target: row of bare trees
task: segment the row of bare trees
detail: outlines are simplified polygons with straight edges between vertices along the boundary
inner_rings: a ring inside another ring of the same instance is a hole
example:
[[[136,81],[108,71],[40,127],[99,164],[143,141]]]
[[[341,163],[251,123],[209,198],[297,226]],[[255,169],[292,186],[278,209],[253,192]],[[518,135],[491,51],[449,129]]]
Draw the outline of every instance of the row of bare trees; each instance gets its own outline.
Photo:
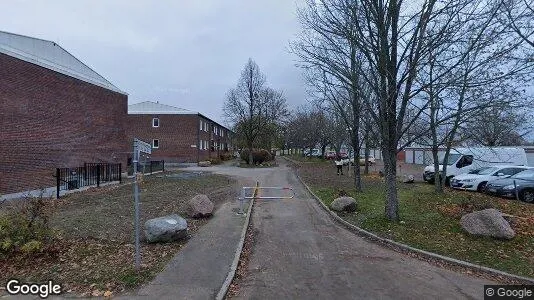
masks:
[[[369,144],[369,134],[378,138],[383,160],[386,185],[385,216],[392,221],[399,220],[399,207],[397,194],[396,153],[414,142],[430,146],[433,151],[435,170],[439,170],[438,149],[445,148],[445,160],[452,146],[467,138],[480,137],[480,130],[489,129],[483,124],[489,121],[485,115],[492,114],[497,121],[494,132],[501,131],[499,137],[486,141],[488,145],[493,145],[503,139],[510,127],[505,128],[499,123],[526,113],[525,108],[532,104],[526,87],[531,84],[534,67],[534,15],[531,2],[524,0],[422,0],[418,1],[386,0],[306,0],[297,13],[303,29],[301,35],[291,45],[310,84],[316,105],[329,107],[350,131],[350,142],[355,152],[359,154],[363,139]],[[446,165],[442,173],[435,172],[436,191],[440,192],[446,178]],[[359,166],[355,166],[355,189],[362,191]]]

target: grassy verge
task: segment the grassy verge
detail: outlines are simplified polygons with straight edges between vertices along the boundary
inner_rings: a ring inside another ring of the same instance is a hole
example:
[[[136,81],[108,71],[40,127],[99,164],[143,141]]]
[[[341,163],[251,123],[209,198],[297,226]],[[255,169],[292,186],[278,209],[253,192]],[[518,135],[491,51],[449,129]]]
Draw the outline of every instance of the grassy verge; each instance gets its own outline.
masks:
[[[300,155],[286,155],[291,159],[300,162],[305,162],[307,163],[311,162],[315,163],[328,161],[319,157],[308,157]]]
[[[187,241],[164,244],[141,244],[141,269],[138,273],[133,269],[134,257],[133,232],[133,186],[129,184],[92,189],[81,193],[71,194],[54,202],[54,213],[51,222],[54,228],[59,231],[58,251],[52,255],[44,254],[28,257],[19,255],[6,257],[0,256],[0,285],[4,286],[8,279],[17,278],[25,282],[45,282],[49,280],[62,284],[64,291],[73,296],[100,296],[107,292],[115,295],[135,288],[152,279]],[[185,212],[186,202],[197,193],[207,194],[217,206],[222,202],[233,198],[234,182],[223,176],[205,175],[188,179],[165,177],[171,173],[167,172],[145,177],[141,186],[141,225],[148,219],[176,213],[187,219],[190,235],[194,235],[199,228],[209,220],[193,219],[187,218]]]
[[[342,189],[358,201],[358,211],[354,213],[346,213],[338,214],[345,220],[362,228],[380,235],[421,249],[475,263],[523,276],[534,277],[534,209],[534,205],[465,191],[447,190],[443,196],[433,192],[433,186],[425,183],[407,184],[399,183],[398,190],[401,222],[397,223],[388,222],[384,217],[384,204],[385,194],[384,183],[380,177],[371,175],[363,178],[364,192],[356,193],[352,186],[353,178],[336,176],[333,169],[323,163],[301,164],[299,172],[304,181],[308,183],[319,198],[328,206]],[[514,239],[507,241],[471,236],[463,231],[459,223],[460,217],[466,213],[487,208],[496,208],[503,212],[514,216],[510,222],[517,235]]]

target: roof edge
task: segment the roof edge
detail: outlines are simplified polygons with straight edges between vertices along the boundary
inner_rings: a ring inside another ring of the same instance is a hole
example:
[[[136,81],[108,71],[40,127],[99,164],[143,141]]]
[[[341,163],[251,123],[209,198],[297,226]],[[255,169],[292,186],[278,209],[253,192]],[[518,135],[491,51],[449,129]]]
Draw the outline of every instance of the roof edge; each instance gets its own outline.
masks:
[[[31,63],[64,75],[83,81],[87,83],[95,85],[108,90],[122,94],[128,96],[128,93],[125,92],[116,87],[104,78],[111,86],[107,86],[96,81],[82,74],[73,71],[67,68],[63,68],[57,67],[60,65],[53,65],[48,63],[44,60],[39,59],[30,57],[26,55],[21,54],[22,51],[14,51],[14,48],[3,46],[5,45],[0,45],[0,53],[19,59],[26,62]],[[67,53],[72,56],[68,51]]]

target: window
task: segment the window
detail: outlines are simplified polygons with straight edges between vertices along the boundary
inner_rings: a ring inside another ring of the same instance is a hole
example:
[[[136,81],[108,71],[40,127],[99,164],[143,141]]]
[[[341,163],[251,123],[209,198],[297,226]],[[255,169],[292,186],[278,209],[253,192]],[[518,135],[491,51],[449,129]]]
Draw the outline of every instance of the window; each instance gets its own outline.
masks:
[[[159,148],[159,139],[153,139],[152,142],[152,148]]]
[[[152,127],[159,127],[159,118],[153,118],[152,123]]]
[[[221,137],[224,137],[224,130],[221,130],[220,133]]]
[[[200,121],[200,130],[204,129],[203,128],[203,123],[201,119]]]
[[[206,122],[204,122],[204,131],[208,132],[208,123]]]

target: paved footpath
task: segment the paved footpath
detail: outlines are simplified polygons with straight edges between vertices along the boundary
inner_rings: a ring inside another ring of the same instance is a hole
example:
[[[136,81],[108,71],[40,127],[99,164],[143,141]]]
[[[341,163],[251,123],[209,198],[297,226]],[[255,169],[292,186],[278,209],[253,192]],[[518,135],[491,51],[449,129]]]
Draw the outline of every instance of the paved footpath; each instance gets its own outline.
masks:
[[[315,201],[300,183],[283,159],[279,159],[281,166],[266,174],[261,175],[260,186],[292,186],[296,193],[296,198],[287,200],[256,200],[252,219],[255,232],[255,241],[248,268],[249,275],[240,283],[239,299],[483,299],[483,285],[491,282],[436,267],[425,262],[382,247],[358,236],[337,224]]]
[[[176,255],[161,273],[151,282],[142,288],[134,295],[126,295],[119,298],[126,299],[214,299],[226,278],[232,264],[246,218],[235,214],[238,210],[238,201],[230,201],[222,204],[209,222],[200,229]],[[249,185],[256,182],[239,178],[240,185],[245,184]],[[236,184],[236,189],[240,188]]]

